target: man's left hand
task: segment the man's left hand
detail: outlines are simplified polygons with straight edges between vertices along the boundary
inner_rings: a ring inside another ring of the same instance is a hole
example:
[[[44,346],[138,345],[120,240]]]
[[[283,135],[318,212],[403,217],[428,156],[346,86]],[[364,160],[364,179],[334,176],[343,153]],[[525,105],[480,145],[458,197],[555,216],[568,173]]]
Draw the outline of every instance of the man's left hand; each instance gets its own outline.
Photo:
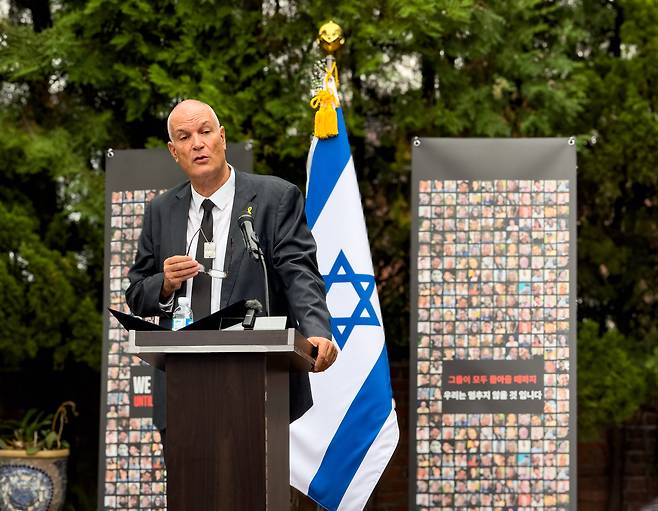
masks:
[[[319,349],[313,371],[316,372],[322,372],[331,366],[335,361],[338,354],[338,350],[334,343],[328,339],[321,337],[311,337],[307,340]]]

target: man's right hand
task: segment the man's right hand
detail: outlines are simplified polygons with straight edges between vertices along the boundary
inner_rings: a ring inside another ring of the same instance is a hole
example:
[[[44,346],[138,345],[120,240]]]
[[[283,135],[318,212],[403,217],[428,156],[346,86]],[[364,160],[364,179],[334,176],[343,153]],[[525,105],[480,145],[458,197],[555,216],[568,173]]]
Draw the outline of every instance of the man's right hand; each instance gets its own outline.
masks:
[[[183,282],[196,276],[199,272],[199,265],[197,261],[190,256],[175,255],[164,260],[164,279],[160,295],[160,299],[163,303],[169,299],[174,292],[180,288]]]

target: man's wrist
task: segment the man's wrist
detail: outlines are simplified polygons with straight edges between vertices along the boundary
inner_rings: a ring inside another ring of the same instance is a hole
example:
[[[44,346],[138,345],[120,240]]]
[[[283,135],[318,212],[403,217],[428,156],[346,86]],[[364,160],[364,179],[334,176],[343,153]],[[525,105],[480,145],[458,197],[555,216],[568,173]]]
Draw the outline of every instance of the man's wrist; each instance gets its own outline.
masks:
[[[173,296],[175,290],[171,287],[167,285],[167,281],[165,280],[164,280],[161,288],[160,295],[160,302],[165,303],[169,301],[170,301]]]
[[[160,311],[169,313],[173,311],[174,300],[174,296],[173,294],[167,299],[163,299],[161,298],[159,302]]]

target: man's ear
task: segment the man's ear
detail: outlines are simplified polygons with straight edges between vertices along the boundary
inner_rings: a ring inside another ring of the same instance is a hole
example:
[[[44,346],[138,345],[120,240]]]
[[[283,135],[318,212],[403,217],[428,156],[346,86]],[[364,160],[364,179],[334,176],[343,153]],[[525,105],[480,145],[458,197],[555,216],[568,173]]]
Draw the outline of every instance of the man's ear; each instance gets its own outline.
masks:
[[[225,130],[224,126],[220,126],[220,136],[222,141],[223,147],[223,149],[226,150],[226,141]]]
[[[176,162],[178,162],[178,158],[176,150],[173,143],[170,140],[167,145],[168,145],[169,152]]]

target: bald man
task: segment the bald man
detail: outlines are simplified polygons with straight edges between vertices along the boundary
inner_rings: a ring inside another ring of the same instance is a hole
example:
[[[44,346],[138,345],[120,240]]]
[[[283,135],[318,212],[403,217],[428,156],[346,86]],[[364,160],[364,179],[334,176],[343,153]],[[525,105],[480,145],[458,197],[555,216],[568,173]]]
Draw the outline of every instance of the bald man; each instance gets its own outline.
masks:
[[[323,371],[335,361],[338,352],[332,341],[323,280],[317,268],[315,242],[306,224],[303,196],[297,187],[279,178],[242,173],[228,163],[225,156],[226,140],[225,130],[210,106],[197,100],[185,100],[173,109],[167,121],[169,151],[187,177],[187,181],[156,197],[146,209],[135,262],[128,274],[130,285],[126,292],[127,302],[133,313],[142,316],[161,316],[160,324],[170,327],[172,311],[179,296],[189,296],[196,320],[240,300],[256,298],[265,304],[265,290],[260,265],[249,257],[243,245],[237,219],[249,204],[254,208],[254,228],[260,240],[270,281],[270,314],[286,316],[319,350],[314,371]],[[308,376],[304,373],[290,372],[290,420],[298,419],[312,404]],[[154,385],[154,423],[162,431],[166,430],[165,389],[165,374],[157,370]],[[199,271],[201,258],[208,266],[229,272],[222,281]]]

